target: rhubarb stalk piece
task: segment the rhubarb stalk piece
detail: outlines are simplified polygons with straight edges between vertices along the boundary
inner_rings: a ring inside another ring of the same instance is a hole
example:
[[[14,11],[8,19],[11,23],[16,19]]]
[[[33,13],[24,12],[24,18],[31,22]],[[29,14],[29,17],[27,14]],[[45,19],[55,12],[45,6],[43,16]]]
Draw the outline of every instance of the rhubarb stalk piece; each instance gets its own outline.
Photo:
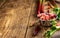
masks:
[[[43,13],[44,13],[44,4],[43,6],[44,0],[39,0],[38,3],[38,15],[36,16],[40,17],[40,14]]]
[[[55,1],[56,0],[47,0],[53,5],[51,6],[57,7],[57,5]]]
[[[44,8],[43,3],[44,1],[43,0],[39,0],[38,3],[38,14],[43,13],[44,13]]]
[[[36,26],[33,33],[33,36],[36,36],[40,30],[41,30],[39,26]]]

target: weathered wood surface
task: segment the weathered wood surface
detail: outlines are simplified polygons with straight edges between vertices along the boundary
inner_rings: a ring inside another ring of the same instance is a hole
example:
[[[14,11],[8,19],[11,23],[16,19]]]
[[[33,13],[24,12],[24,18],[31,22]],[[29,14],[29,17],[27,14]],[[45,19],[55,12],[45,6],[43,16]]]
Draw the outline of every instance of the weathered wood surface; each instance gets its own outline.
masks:
[[[30,13],[31,8],[31,4],[32,2],[31,1],[33,0],[4,0],[4,1],[0,3],[0,38],[25,38],[26,29],[28,24]]]
[[[0,0],[0,38],[44,38],[43,35],[44,31],[46,30],[45,27],[42,27],[41,31],[39,32],[37,36],[33,37],[32,34],[32,30],[33,32],[34,27],[30,27],[28,26],[32,25],[32,21],[33,21],[37,20],[36,16],[35,16],[37,12],[36,9],[37,11],[36,7],[37,9],[37,0]]]

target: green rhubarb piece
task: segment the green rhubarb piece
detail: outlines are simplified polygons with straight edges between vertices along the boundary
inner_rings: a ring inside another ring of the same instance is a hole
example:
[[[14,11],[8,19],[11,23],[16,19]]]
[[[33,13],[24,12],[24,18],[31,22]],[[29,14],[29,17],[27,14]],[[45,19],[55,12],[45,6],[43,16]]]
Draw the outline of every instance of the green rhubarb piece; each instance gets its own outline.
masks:
[[[58,30],[60,30],[60,28],[57,28],[56,25],[57,22],[54,20],[52,20],[52,26],[50,30],[48,32],[47,30],[46,37],[47,38],[51,38],[52,35]]]
[[[60,19],[60,8],[54,8],[53,10],[57,15],[58,18],[56,19]]]
[[[59,14],[60,10],[60,8],[54,8],[53,11],[57,14]]]
[[[40,0],[40,4],[42,4],[42,0]]]
[[[57,22],[54,20],[51,21],[53,27],[54,26],[55,26]]]
[[[51,29],[48,31],[47,30],[46,37],[46,38],[50,38],[56,31],[57,30],[56,25],[57,22],[54,20],[51,21],[52,25]]]
[[[46,38],[50,38],[55,32],[56,31],[56,27],[55,26],[51,26],[53,27],[49,30],[51,31],[47,31],[46,36]]]
[[[57,14],[59,20],[60,18],[60,11],[58,15]]]
[[[40,0],[40,4],[43,4],[45,1],[46,0]]]

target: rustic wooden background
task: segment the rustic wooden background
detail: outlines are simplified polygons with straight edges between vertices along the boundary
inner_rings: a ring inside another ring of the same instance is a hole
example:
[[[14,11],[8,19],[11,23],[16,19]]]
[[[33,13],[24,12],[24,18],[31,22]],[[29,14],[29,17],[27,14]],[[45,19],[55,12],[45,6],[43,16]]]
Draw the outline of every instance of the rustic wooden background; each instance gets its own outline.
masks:
[[[0,38],[44,38],[43,35],[43,34],[45,30],[43,29],[46,29],[42,27],[42,31],[40,31],[38,35],[34,37],[32,35],[33,27],[28,27],[33,24],[31,24],[33,20],[34,21],[37,20],[36,15],[37,11],[36,13],[37,4],[37,0],[0,0]]]

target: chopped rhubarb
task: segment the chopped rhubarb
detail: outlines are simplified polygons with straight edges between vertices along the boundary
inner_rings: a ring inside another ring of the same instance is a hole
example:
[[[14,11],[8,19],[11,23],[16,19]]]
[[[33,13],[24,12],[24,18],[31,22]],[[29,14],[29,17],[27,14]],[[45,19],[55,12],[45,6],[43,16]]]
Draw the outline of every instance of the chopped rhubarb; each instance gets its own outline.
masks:
[[[33,36],[38,35],[36,34],[40,31],[40,27],[38,26],[36,26],[34,32],[33,31]]]
[[[50,19],[49,15],[46,15],[46,20],[50,20]]]
[[[54,14],[50,14],[51,18],[51,19],[56,18],[56,15]]]
[[[44,13],[44,9],[43,0],[39,0],[38,5],[38,12],[37,16],[38,18],[40,14],[43,13]]]
[[[40,4],[40,0],[38,2],[38,14],[40,14],[40,8],[41,10]]]

